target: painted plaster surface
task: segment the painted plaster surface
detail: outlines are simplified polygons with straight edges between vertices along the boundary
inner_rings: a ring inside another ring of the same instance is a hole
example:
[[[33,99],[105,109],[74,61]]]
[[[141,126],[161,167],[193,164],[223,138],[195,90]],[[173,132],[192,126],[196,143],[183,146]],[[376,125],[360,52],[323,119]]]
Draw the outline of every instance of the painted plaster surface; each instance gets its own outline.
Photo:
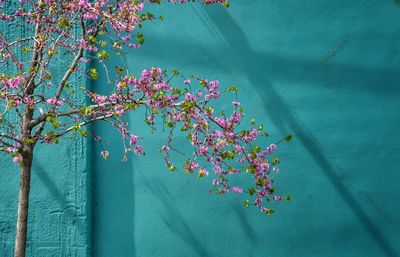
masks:
[[[35,148],[31,184],[30,207],[28,231],[28,237],[27,256],[38,257],[76,257],[87,256],[90,248],[89,238],[90,224],[88,204],[88,186],[87,141],[80,138],[75,142],[64,140],[58,145],[44,145],[40,144]],[[13,252],[15,232],[19,183],[19,166],[12,163],[11,157],[2,155],[0,159],[0,257],[6,257],[13,256]],[[26,35],[32,32],[21,26],[19,30],[10,26],[0,27],[2,32],[8,35]],[[78,86],[86,84],[82,77],[74,76],[69,84]],[[53,77],[56,81],[63,75],[56,72]],[[56,63],[52,67],[55,71],[59,70]],[[14,1],[12,5],[18,5],[18,1]]]
[[[146,42],[142,49],[130,51],[125,60],[131,70],[137,73],[142,69],[154,65],[170,69],[176,68],[187,74],[194,72],[210,79],[220,79],[225,86],[237,85],[240,89],[240,98],[245,108],[270,130],[272,143],[288,133],[294,134],[294,141],[279,148],[282,165],[276,184],[279,191],[293,195],[292,202],[275,205],[276,213],[272,216],[263,216],[255,209],[243,209],[239,198],[211,196],[207,194],[210,180],[187,176],[179,172],[171,174],[164,168],[160,154],[156,151],[163,143],[165,137],[160,126],[158,133],[151,134],[143,122],[143,112],[129,116],[132,130],[144,137],[145,157],[134,157],[126,163],[121,163],[122,154],[118,135],[99,125],[98,132],[114,143],[105,147],[111,151],[111,160],[101,161],[99,148],[95,149],[94,234],[94,256],[183,257],[305,256],[326,257],[400,256],[400,206],[398,189],[400,178],[397,162],[400,155],[400,117],[398,113],[400,106],[400,9],[396,1],[356,0],[322,1],[234,0],[230,9],[192,5],[186,7],[166,5],[154,8],[152,13],[165,16],[165,21],[145,24],[144,33]],[[184,136],[177,134],[176,146],[182,151],[189,152]],[[100,80],[93,85],[100,90],[105,87]],[[220,104],[221,108],[229,106],[227,102]]]
[[[134,157],[125,163],[121,163],[122,153],[118,134],[106,126],[97,125],[96,130],[113,144],[104,144],[111,153],[109,161],[101,160],[98,145],[91,150],[86,141],[66,142],[46,148],[42,146],[36,149],[32,185],[28,256],[170,257],[191,257],[326,256],[330,257],[345,256],[400,256],[400,206],[398,188],[400,177],[397,166],[400,150],[400,117],[397,110],[400,106],[400,8],[396,1],[357,0],[353,1],[283,1],[273,0],[233,1],[230,9],[196,5],[180,6],[165,5],[153,9],[153,13],[165,16],[165,21],[146,24],[144,28],[146,42],[142,49],[130,51],[125,60],[131,70],[137,73],[143,69],[155,65],[170,69],[176,68],[187,74],[195,73],[211,79],[218,79],[227,86],[236,85],[240,88],[240,100],[249,113],[268,127],[272,143],[291,132],[294,136],[293,141],[280,147],[281,171],[276,183],[278,191],[292,195],[293,201],[273,206],[277,212],[272,216],[261,215],[256,209],[243,209],[239,198],[230,196],[220,197],[207,195],[210,181],[166,171],[157,149],[162,145],[166,136],[161,127],[153,134],[143,123],[143,112],[129,115],[132,130],[144,137],[145,157]],[[0,256],[12,256],[17,204],[18,168],[7,158],[0,157]],[[176,146],[184,152],[190,152],[185,136],[176,134]],[[102,78],[92,85],[99,91],[108,89]],[[94,187],[90,187],[90,166],[92,167]],[[0,28],[8,33],[23,33],[5,28]],[[86,83],[80,78],[74,78],[77,84]],[[218,107],[229,107],[227,101]],[[188,157],[180,156],[182,162]],[[91,230],[94,241],[90,241]]]
[[[81,140],[70,144],[62,144],[44,149],[43,147],[36,149],[36,160],[33,165],[29,220],[28,245],[27,256],[58,256],[88,256],[88,213],[86,184],[87,184],[86,158],[85,151],[85,143]],[[12,256],[14,242],[19,180],[18,169],[14,164],[7,164],[11,161],[2,157],[1,161],[0,198],[0,256]]]

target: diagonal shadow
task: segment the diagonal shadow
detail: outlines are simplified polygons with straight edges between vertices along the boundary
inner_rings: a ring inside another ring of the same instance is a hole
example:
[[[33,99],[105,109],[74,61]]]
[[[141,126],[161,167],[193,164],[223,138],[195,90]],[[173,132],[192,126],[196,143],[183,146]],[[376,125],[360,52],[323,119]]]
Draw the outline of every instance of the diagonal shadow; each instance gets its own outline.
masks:
[[[259,239],[256,233],[253,229],[245,212],[245,208],[242,207],[244,206],[239,205],[236,203],[232,202],[231,205],[232,206],[239,221],[238,225],[240,225],[241,229],[245,232],[244,234],[247,239],[249,243],[253,245],[253,250],[256,249],[259,244]]]
[[[385,236],[367,214],[346,186],[342,182],[343,179],[332,164],[328,159],[318,141],[306,127],[296,117],[281,97],[267,79],[267,74],[257,73],[253,72],[248,66],[242,65],[241,68],[248,78],[258,91],[263,100],[264,107],[274,114],[271,119],[283,133],[286,132],[285,126],[294,133],[297,139],[304,147],[313,159],[323,173],[327,176],[334,187],[343,200],[358,218],[361,223],[378,245],[386,256],[391,257],[398,255]],[[229,49],[233,60],[231,63],[262,63],[264,60],[256,53],[251,48],[245,34],[232,18],[228,12],[222,8],[211,8],[206,11],[201,7],[196,11],[200,10],[199,15],[209,21],[208,27],[214,33],[222,36],[221,44],[224,44],[224,49]],[[223,24],[230,24],[229,29]],[[284,117],[284,120],[280,120],[279,117]],[[237,49],[241,49],[240,53]],[[223,65],[230,65],[225,63]]]
[[[51,178],[46,170],[37,159],[34,158],[33,167],[34,174],[37,175],[37,176],[42,183],[44,187],[48,189],[49,194],[53,196],[58,203],[60,207],[65,205],[66,201],[66,198],[59,188],[55,185],[55,181]]]
[[[91,240],[93,256],[111,256],[115,257],[126,256],[134,257],[138,254],[136,252],[135,229],[135,204],[134,166],[132,161],[125,162],[121,161],[123,150],[118,148],[121,144],[120,134],[115,131],[115,129],[108,124],[100,122],[95,122],[91,127],[91,131],[103,139],[102,145],[105,150],[110,150],[111,154],[109,159],[105,161],[100,155],[102,149],[98,142],[94,140],[91,141],[90,150],[90,154],[92,177],[91,176],[92,185],[91,190],[92,196],[92,236]],[[99,79],[90,83],[89,88],[94,91],[96,90],[100,93],[108,94],[109,89],[105,72],[101,72]],[[113,55],[109,61],[110,64],[122,65],[120,57]],[[95,61],[92,65],[99,70],[103,70],[102,66]],[[130,122],[129,117],[125,117],[130,124],[134,124],[134,122]],[[110,72],[112,81],[115,73]]]
[[[58,206],[60,210],[53,213],[60,212],[63,216],[65,211],[73,210],[71,218],[78,218],[77,212],[80,208],[72,202],[68,202],[65,196],[61,191],[55,184],[54,178],[51,178],[45,168],[34,158],[33,167],[34,175],[38,177],[38,179],[42,182],[43,186],[47,188],[51,196],[58,202]],[[75,219],[74,223],[80,231],[82,233],[84,233],[85,229],[82,222],[78,222],[77,223]]]
[[[186,222],[184,217],[181,213],[175,206],[176,205],[169,204],[171,199],[171,194],[165,186],[161,183],[157,183],[153,182],[145,177],[145,176],[140,174],[145,184],[146,188],[148,188],[163,206],[166,214],[162,214],[162,220],[171,231],[173,233],[178,236],[189,246],[197,253],[197,256],[206,257],[210,257],[213,255],[208,252],[207,248],[197,236],[193,232],[188,223]]]
[[[224,60],[228,59],[248,61],[253,65],[263,65],[263,69],[270,79],[278,79],[281,81],[296,81],[301,77],[303,81],[315,85],[321,84],[321,76],[333,71],[335,72],[335,76],[341,80],[335,84],[335,89],[339,90],[348,86],[359,86],[354,90],[363,91],[367,90],[386,97],[393,97],[393,93],[398,89],[398,82],[392,78],[397,78],[400,72],[400,68],[390,67],[381,67],[377,68],[354,64],[347,63],[331,62],[339,50],[335,49],[324,56],[316,62],[315,60],[284,55],[271,52],[269,53],[255,49],[250,49],[251,56],[257,56],[256,60],[249,56],[244,59],[240,56],[246,56],[249,50],[240,45],[240,51],[233,47],[239,47],[237,42],[229,43],[224,40],[220,40],[220,44],[230,44],[232,48],[222,47],[216,47],[212,45],[200,45],[195,42],[182,42],[175,38],[167,37],[161,37],[155,33],[146,35],[149,42],[143,46],[144,56],[150,60],[155,60],[159,63],[171,63],[171,60],[178,59],[175,64],[185,68],[189,66],[195,70],[199,68],[206,67],[217,70],[221,68],[221,61],[214,56],[224,56],[220,59]],[[230,71],[235,74],[244,75],[248,75],[252,67],[246,67],[237,63],[234,65],[224,62],[222,67],[228,66]],[[178,57],[173,53],[179,52],[182,47],[189,50],[191,54],[206,56],[208,58],[198,58],[197,63],[188,62],[184,55]],[[152,51],[151,49],[157,46],[156,42],[161,42],[169,46],[168,50]],[[339,44],[339,48],[347,44],[349,37],[345,37]],[[375,32],[369,32],[377,37],[384,37],[388,35]],[[317,68],[323,67],[322,74],[312,73]],[[380,87],[376,87],[375,84],[385,84],[384,90]],[[379,76],[366,76],[366,74],[379,74]],[[362,38],[364,35],[356,35]],[[258,83],[263,83],[266,81],[260,81]],[[229,31],[233,28],[229,26]],[[284,68],[284,74],[281,70]]]

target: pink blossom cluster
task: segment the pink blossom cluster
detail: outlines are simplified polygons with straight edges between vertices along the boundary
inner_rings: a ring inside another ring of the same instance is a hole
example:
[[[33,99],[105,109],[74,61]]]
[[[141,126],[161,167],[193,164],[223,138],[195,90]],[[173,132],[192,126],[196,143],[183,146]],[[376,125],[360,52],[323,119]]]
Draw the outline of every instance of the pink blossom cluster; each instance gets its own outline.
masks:
[[[23,81],[23,78],[19,76],[15,76],[17,77],[6,79],[8,78],[0,78],[0,85],[5,89],[16,89],[20,87]]]
[[[229,177],[236,174],[243,173],[247,174],[253,178],[254,185],[248,190],[249,194],[255,196],[254,205],[258,206],[264,212],[269,213],[271,209],[262,209],[264,204],[270,200],[287,199],[276,195],[273,185],[272,175],[278,172],[278,159],[273,156],[278,144],[270,144],[264,148],[258,144],[264,136],[262,125],[256,128],[254,122],[247,128],[238,129],[244,116],[244,111],[240,103],[236,100],[232,102],[233,110],[229,116],[224,112],[217,115],[211,103],[221,95],[220,85],[218,81],[209,81],[205,79],[195,78],[199,85],[197,90],[185,88],[190,82],[186,78],[181,86],[176,86],[171,83],[165,71],[157,67],[143,71],[139,77],[129,76],[124,76],[118,81],[115,92],[108,97],[91,92],[87,92],[94,103],[102,106],[88,114],[97,117],[103,115],[109,115],[120,116],[130,109],[144,108],[150,111],[146,119],[149,125],[154,126],[158,116],[164,117],[164,122],[171,132],[166,144],[160,150],[164,155],[166,166],[171,170],[177,170],[176,166],[170,161],[171,152],[175,149],[172,143],[173,129],[179,129],[188,134],[188,139],[193,148],[193,158],[188,159],[182,167],[186,174],[197,172],[199,177],[209,177],[209,170],[213,171],[216,177],[213,181],[214,188],[212,192],[219,194],[224,194],[230,191],[240,194],[244,191],[242,187],[231,185]],[[136,147],[138,136],[130,136],[128,145]],[[124,113],[118,113],[123,109]],[[208,96],[213,93],[213,97]]]
[[[50,98],[46,100],[47,103],[54,106],[58,106],[56,107],[63,105],[64,101],[56,98]]]

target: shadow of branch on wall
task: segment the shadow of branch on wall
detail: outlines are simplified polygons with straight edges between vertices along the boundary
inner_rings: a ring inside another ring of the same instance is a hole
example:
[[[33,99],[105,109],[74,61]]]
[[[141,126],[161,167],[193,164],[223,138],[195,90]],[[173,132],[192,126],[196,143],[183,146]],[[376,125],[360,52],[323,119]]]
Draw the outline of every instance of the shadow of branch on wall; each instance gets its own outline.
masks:
[[[37,177],[42,184],[41,188],[46,188],[48,192],[48,197],[46,197],[47,201],[51,201],[55,200],[56,204],[45,203],[53,208],[45,215],[56,215],[57,219],[50,219],[46,220],[46,227],[51,228],[52,231],[57,231],[58,238],[54,240],[54,247],[56,247],[60,254],[63,254],[67,256],[74,255],[74,252],[78,246],[71,244],[75,239],[82,235],[86,235],[88,223],[84,222],[87,218],[85,210],[82,210],[82,203],[68,199],[66,194],[63,193],[60,185],[66,185],[61,183],[57,185],[56,181],[65,182],[58,178],[52,177],[49,173],[49,169],[44,167],[37,159],[34,159],[33,164],[33,177]],[[43,248],[49,247],[48,242],[44,243],[44,247],[41,241],[34,240],[35,248],[38,251]],[[73,236],[73,240],[69,240],[67,239]],[[35,186],[33,189],[34,190],[40,187]],[[32,206],[36,204],[31,201]],[[42,208],[43,207],[35,207],[37,208]],[[44,231],[39,231],[40,233]]]
[[[157,183],[147,179],[144,175],[140,175],[143,179],[145,187],[152,193],[163,206],[163,212],[160,214],[165,225],[169,228],[171,232],[177,236],[191,248],[196,252],[197,256],[202,257],[210,257],[214,256],[207,250],[207,247],[202,241],[192,230],[189,224],[185,221],[185,217],[184,217],[176,206],[172,204],[170,204],[173,197],[166,187],[161,183]]]
[[[272,120],[284,135],[288,130],[294,133],[296,138],[303,146],[313,159],[320,169],[330,181],[342,199],[358,218],[358,219],[387,257],[397,256],[398,255],[385,236],[367,214],[367,213],[357,201],[345,184],[342,177],[334,166],[325,155],[323,150],[318,141],[302,122],[296,118],[294,114],[282,98],[274,88],[268,81],[268,73],[254,72],[245,64],[254,63],[260,64],[269,62],[252,50],[245,34],[232,18],[228,12],[222,8],[212,8],[205,10],[203,6],[196,9],[200,16],[208,21],[207,27],[223,38],[219,40],[223,47],[231,55],[232,63],[239,64],[243,64],[240,68],[258,92],[263,100],[264,106],[272,115]],[[230,65],[225,63],[223,65]],[[229,26],[224,25],[229,24]]]
[[[94,256],[134,257],[138,254],[136,253],[135,232],[135,202],[134,169],[132,161],[122,162],[120,155],[121,151],[114,150],[115,154],[111,156],[108,160],[103,160],[99,155],[101,149],[95,144],[92,148],[93,172],[94,170],[93,187],[93,246]],[[119,143],[119,136],[114,130],[110,134],[110,129],[99,125],[95,130],[108,135],[104,138],[112,142]]]

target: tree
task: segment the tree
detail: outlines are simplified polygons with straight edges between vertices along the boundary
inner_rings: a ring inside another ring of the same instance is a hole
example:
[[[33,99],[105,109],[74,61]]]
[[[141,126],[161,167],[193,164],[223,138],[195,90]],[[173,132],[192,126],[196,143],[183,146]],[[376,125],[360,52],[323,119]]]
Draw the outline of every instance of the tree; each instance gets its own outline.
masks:
[[[15,8],[5,8],[12,1],[0,0],[0,22],[13,26],[21,24],[33,32],[23,36],[7,36],[0,31],[0,104],[2,109],[0,116],[0,151],[11,156],[14,163],[20,165],[20,182],[15,250],[15,257],[25,256],[31,169],[36,143],[58,143],[60,138],[91,137],[101,144],[102,139],[87,128],[92,123],[100,121],[110,124],[121,134],[125,161],[129,153],[144,154],[139,142],[140,138],[127,129],[127,124],[122,118],[127,112],[143,108],[147,110],[146,123],[153,128],[157,120],[170,130],[166,143],[160,150],[163,154],[166,166],[171,172],[177,169],[170,159],[170,152],[176,150],[172,144],[174,131],[180,130],[186,133],[193,148],[193,156],[182,165],[186,174],[197,172],[199,178],[209,175],[209,169],[213,170],[215,176],[210,193],[223,194],[229,192],[242,193],[243,189],[230,183],[229,176],[240,173],[247,173],[254,183],[246,192],[255,198],[253,203],[247,200],[242,203],[246,208],[252,203],[268,215],[274,211],[263,204],[269,201],[290,200],[289,196],[282,197],[275,194],[272,177],[278,170],[279,159],[271,155],[282,140],[290,141],[290,135],[278,142],[265,147],[257,144],[256,138],[268,136],[263,127],[252,120],[247,128],[240,124],[245,112],[237,100],[237,88],[232,86],[220,91],[219,82],[192,75],[189,79],[175,70],[170,73],[157,67],[144,70],[140,76],[135,76],[125,66],[115,67],[116,81],[107,80],[108,84],[114,85],[113,90],[106,96],[69,83],[72,75],[79,74],[88,79],[96,80],[103,71],[109,79],[110,67],[106,64],[111,54],[122,55],[126,48],[137,48],[144,43],[144,36],[139,31],[145,21],[163,18],[144,11],[145,4],[160,4],[162,0],[64,0],[20,0]],[[211,104],[224,93],[235,95],[231,113],[217,112]],[[226,0],[201,0],[202,4],[221,4],[228,8],[229,4]],[[105,68],[101,71],[85,67],[94,62],[98,62]],[[50,67],[57,59],[61,59],[57,72]],[[77,96],[86,97],[90,103],[77,101]],[[106,149],[100,153],[106,160],[110,154]],[[59,81],[54,78],[55,72],[64,74]],[[179,0],[179,4],[196,1]]]

